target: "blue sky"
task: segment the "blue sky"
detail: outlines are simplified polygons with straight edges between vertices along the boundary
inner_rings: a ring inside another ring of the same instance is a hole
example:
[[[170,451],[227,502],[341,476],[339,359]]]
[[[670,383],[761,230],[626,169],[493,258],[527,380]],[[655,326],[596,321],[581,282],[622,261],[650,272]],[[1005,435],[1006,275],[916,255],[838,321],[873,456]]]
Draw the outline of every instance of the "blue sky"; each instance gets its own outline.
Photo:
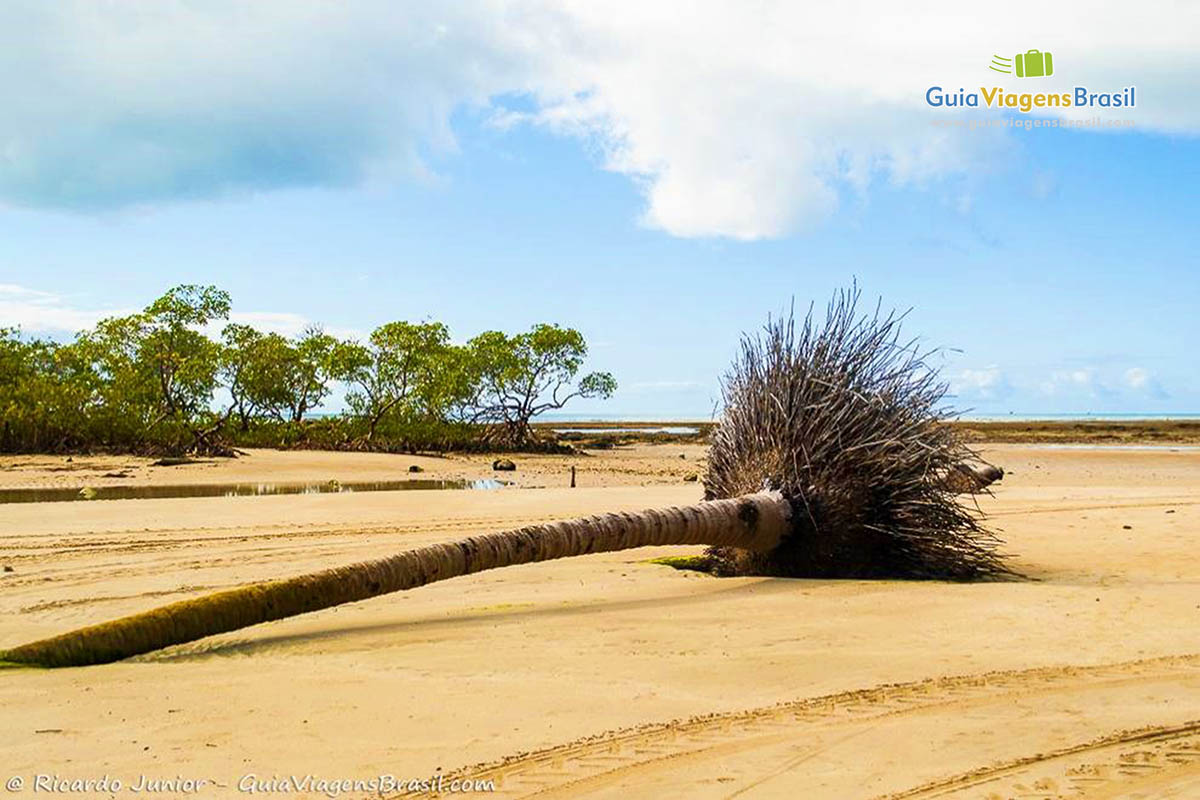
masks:
[[[350,3],[368,22],[389,13],[384,29],[346,18],[329,67],[307,63],[298,74],[248,54],[255,38],[162,70],[179,78],[146,78],[146,69],[173,60],[181,19],[139,19],[130,55],[88,85],[72,86],[73,103],[37,102],[30,87],[13,88],[17,121],[0,124],[0,324],[59,337],[107,312],[139,308],[173,283],[214,283],[230,291],[243,318],[289,332],[312,320],[349,337],[392,319],[439,319],[461,340],[489,327],[515,331],[545,320],[579,327],[592,345],[588,368],[610,370],[622,385],[616,397],[573,410],[636,416],[708,416],[718,399],[717,381],[741,334],[789,305],[823,304],[834,289],[856,279],[868,298],[911,310],[907,331],[948,349],[941,366],[961,405],[981,414],[1200,413],[1197,198],[1200,164],[1193,44],[1200,36],[1196,14],[1164,3],[1159,18],[1174,21],[1170,42],[1145,40],[1157,57],[1113,65],[1096,57],[1117,24],[1096,24],[1094,49],[1078,31],[1054,53],[1059,72],[1081,65],[1062,85],[1138,85],[1145,106],[1118,113],[1137,122],[1133,131],[1036,130],[938,133],[923,99],[930,82],[993,85],[973,55],[993,37],[883,80],[864,72],[835,96],[806,61],[775,63],[756,37],[765,21],[723,18],[682,30],[700,55],[717,29],[749,42],[723,75],[673,76],[674,64],[643,32],[679,19],[634,19],[626,28],[553,10],[523,13],[512,37],[456,19],[420,19]],[[40,17],[47,39],[130,37],[128,20],[68,19]],[[581,43],[550,59],[552,36],[538,25],[569,30]],[[46,62],[35,44],[24,43],[27,70],[76,74]],[[261,110],[231,89],[256,79],[272,108]],[[325,41],[281,7],[296,41]],[[173,92],[197,75],[212,85],[180,101]],[[400,46],[427,36],[431,24],[446,45]],[[491,70],[455,71],[463,53]],[[371,104],[400,95],[387,114]],[[367,64],[347,74],[352,52]],[[387,81],[369,93],[364,75]],[[225,6],[211,5],[216,30]],[[88,58],[113,59],[111,47]]]

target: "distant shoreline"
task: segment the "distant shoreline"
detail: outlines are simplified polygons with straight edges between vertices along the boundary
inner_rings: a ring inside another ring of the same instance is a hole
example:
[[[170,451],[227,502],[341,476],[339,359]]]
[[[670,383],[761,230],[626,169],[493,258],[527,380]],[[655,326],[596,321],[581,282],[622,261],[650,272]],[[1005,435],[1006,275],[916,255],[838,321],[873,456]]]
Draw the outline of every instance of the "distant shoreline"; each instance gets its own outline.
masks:
[[[1200,442],[1200,418],[1166,418],[1118,419],[1086,418],[1082,419],[1040,420],[959,420],[952,424],[964,431],[968,439],[981,442],[1010,443],[1176,444]]]
[[[949,423],[963,431],[968,441],[1000,443],[1055,443],[1160,444],[1200,443],[1200,417],[1147,417],[1137,418],[1106,418],[1098,417],[1023,419],[1019,418],[989,419],[962,418]],[[545,432],[570,430],[560,438],[582,445],[599,438],[615,443],[631,443],[637,441],[693,441],[705,439],[716,423],[711,420],[700,421],[686,419],[656,420],[563,420],[535,422],[535,428]],[[676,428],[691,429],[684,433],[664,432]]]
[[[1121,421],[1129,422],[1190,421],[1200,421],[1200,413],[1183,413],[1161,414],[1137,412],[1088,414],[1003,414],[962,414],[955,419],[960,422],[1067,422],[1090,421],[1102,422]],[[712,424],[716,421],[714,416],[643,414],[582,414],[561,413],[541,415],[536,423],[545,426],[554,426],[590,424],[619,424],[628,426]]]

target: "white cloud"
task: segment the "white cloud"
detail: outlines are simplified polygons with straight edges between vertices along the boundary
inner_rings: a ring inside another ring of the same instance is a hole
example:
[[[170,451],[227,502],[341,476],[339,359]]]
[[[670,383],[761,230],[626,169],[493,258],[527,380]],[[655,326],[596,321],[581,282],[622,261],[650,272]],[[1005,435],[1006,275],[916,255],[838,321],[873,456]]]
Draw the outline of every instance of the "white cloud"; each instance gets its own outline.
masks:
[[[11,284],[0,284],[0,327],[16,327],[25,332],[39,334],[59,332],[73,332],[94,326],[97,322],[106,317],[130,313],[128,309],[83,309],[72,307],[59,295]]]
[[[1139,389],[1146,387],[1151,377],[1149,371],[1140,367],[1134,367],[1125,371],[1123,377],[1125,382],[1130,388]]]
[[[985,69],[992,53],[1025,50],[1032,44],[1055,52],[1063,84],[1119,87],[1140,82],[1144,100],[1135,117],[1142,129],[1196,130],[1200,113],[1190,99],[1198,87],[1200,9],[1173,3],[1147,3],[1133,21],[1121,6],[1089,7],[1087,15],[1066,4],[1007,3],[1003,14],[980,15],[967,5],[947,3],[895,4],[704,3],[687,7],[638,2],[613,10],[610,4],[578,4],[570,15],[576,52],[548,74],[561,79],[559,100],[547,91],[541,121],[594,135],[604,148],[609,168],[643,180],[647,198],[646,223],[682,236],[721,235],[749,239],[781,235],[819,219],[836,207],[842,185],[864,187],[875,174],[906,183],[984,166],[1004,145],[998,138],[980,133],[933,132],[922,94],[932,84],[953,90],[993,84],[999,76]],[[1028,91],[1010,79],[1002,84]]]
[[[368,334],[356,328],[324,325],[299,314],[288,312],[249,311],[245,312],[231,311],[228,322],[248,325],[262,332],[275,333],[289,337],[297,337],[310,327],[318,327],[326,333],[342,339],[366,340]],[[225,323],[221,322],[214,326],[212,333],[218,333]]]
[[[449,115],[463,104],[484,103],[490,92],[521,84],[519,74],[506,65],[519,55],[510,25],[490,29],[490,19],[474,17],[469,7],[437,13],[433,5],[408,4],[403,9],[381,0],[336,3],[255,2],[105,4],[69,0],[63,3],[15,2],[0,6],[0,88],[7,103],[0,121],[0,197],[18,204],[87,209],[287,187],[348,185],[376,176],[424,176],[421,152],[454,150]]]
[[[1098,370],[1094,367],[1084,367],[1053,371],[1042,384],[1042,391],[1047,394],[1057,394],[1064,391],[1081,391],[1093,396],[1102,388],[1097,379]]]
[[[971,400],[994,400],[1004,398],[1011,394],[1012,387],[1005,373],[996,364],[980,369],[970,368],[962,369],[950,379],[951,393],[961,398]]]
[[[1200,127],[1200,4],[1142,2],[1135,16],[1116,1],[1087,6],[1010,1],[999,14],[982,14],[960,3],[878,4],[722,3],[517,3],[489,0],[452,4],[396,4],[375,0],[309,4],[292,2],[109,4],[27,1],[0,7],[0,86],[7,103],[0,121],[0,201],[38,206],[97,208],[297,186],[325,186],[430,175],[428,152],[454,153],[450,114],[465,105],[488,110],[506,124],[532,123],[588,141],[606,168],[631,177],[645,194],[644,224],[679,236],[776,237],[819,223],[837,208],[843,193],[867,191],[874,180],[918,182],[995,165],[1014,133],[933,129],[923,95],[926,87],[1026,86],[986,70],[989,58],[1037,47],[1055,53],[1056,73],[1044,88],[1139,86],[1138,131],[1196,132]]]
[[[138,309],[123,308],[113,309],[93,309],[76,307],[61,295],[12,284],[0,284],[0,327],[18,327],[24,332],[36,334],[73,334],[91,327],[104,318],[136,313]],[[365,339],[365,334],[358,329],[333,326],[323,326],[299,314],[287,312],[251,311],[233,311],[228,321],[249,325],[262,331],[278,333],[285,336],[296,336],[315,324],[329,334],[345,339]],[[204,332],[211,337],[218,337],[225,321],[218,321],[206,327]]]
[[[1104,369],[1093,366],[1054,371],[1042,385],[1044,394],[1109,399],[1121,397],[1130,399],[1151,397],[1157,399],[1167,398],[1168,394],[1152,372],[1146,368],[1134,366],[1123,370],[1110,366]]]
[[[1131,390],[1142,396],[1147,396],[1157,399],[1164,399],[1169,396],[1167,391],[1154,373],[1144,367],[1131,367],[1124,372],[1122,376],[1123,383]]]
[[[1062,373],[1067,381],[1075,385],[1082,386],[1089,386],[1093,385],[1095,372],[1094,368],[1086,368],[1082,369],[1077,369]]]
[[[247,325],[264,332],[280,334],[286,336],[297,336],[312,324],[310,320],[299,314],[284,312],[235,312],[230,313],[228,322]]]
[[[30,299],[41,299],[45,300],[55,298],[53,294],[13,284],[0,284],[0,297],[10,297]]]

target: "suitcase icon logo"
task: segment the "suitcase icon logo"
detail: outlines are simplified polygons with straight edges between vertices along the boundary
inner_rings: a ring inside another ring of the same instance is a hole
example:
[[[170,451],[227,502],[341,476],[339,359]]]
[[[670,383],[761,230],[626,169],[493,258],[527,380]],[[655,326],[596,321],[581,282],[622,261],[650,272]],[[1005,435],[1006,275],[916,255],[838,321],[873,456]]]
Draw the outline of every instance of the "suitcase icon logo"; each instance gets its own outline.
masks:
[[[1044,77],[1053,75],[1053,64],[1052,53],[1031,49],[1024,53],[1018,54],[1013,58],[993,55],[989,68],[995,71],[1008,74],[1013,74],[1014,70],[1017,77]]]
[[[1053,61],[1051,52],[1040,52],[1034,48],[1023,54],[1017,54],[1015,58],[1016,72],[1017,77],[1038,77],[1049,76],[1053,74]]]

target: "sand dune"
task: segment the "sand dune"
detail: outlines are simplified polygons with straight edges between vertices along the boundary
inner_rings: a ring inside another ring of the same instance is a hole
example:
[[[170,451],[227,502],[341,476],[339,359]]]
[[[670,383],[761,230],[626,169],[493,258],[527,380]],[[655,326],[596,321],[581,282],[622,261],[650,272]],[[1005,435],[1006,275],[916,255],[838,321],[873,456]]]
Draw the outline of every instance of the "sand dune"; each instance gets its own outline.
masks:
[[[241,631],[117,664],[76,670],[0,672],[3,776],[118,777],[128,785],[142,776],[206,780],[198,796],[236,796],[244,776],[366,780],[379,774],[418,779],[441,773],[497,781],[499,796],[596,797],[1200,797],[1200,452],[1052,450],[999,444],[987,455],[1009,471],[993,496],[980,499],[1028,581],[976,584],[711,578],[646,562],[688,548],[661,548],[510,568]],[[519,458],[518,485],[501,490],[107,501],[0,506],[0,554],[13,571],[0,574],[0,647],[211,590],[345,562],[476,532],[589,513],[695,501],[702,489],[683,478],[697,471],[702,447],[646,445],[574,460],[560,457]],[[486,460],[258,451],[234,462],[153,468],[136,459],[3,459],[0,486],[94,485],[104,481],[376,480],[400,477],[414,462],[430,477],[491,477]],[[571,463],[578,465],[580,489],[564,488]],[[132,477],[103,478],[120,462]]]

